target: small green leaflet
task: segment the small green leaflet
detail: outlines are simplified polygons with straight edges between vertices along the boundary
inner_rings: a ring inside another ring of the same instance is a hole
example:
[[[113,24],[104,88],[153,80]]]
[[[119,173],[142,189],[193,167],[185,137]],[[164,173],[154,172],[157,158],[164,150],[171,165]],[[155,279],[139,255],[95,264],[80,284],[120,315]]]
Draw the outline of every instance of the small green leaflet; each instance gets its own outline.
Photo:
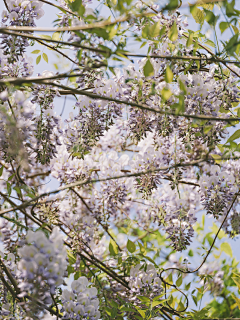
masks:
[[[170,65],[168,65],[165,72],[165,80],[167,83],[171,83],[173,80],[173,73],[170,67],[168,66]]]
[[[143,68],[144,73],[145,77],[152,76],[154,75],[154,69],[149,59],[148,59],[146,63]]]
[[[154,307],[160,304],[162,304],[168,300],[169,299],[164,299],[160,301],[153,301],[152,303],[152,307]]]
[[[178,0],[170,0],[168,5],[163,9],[168,10],[174,10],[178,8],[179,4]]]
[[[40,52],[40,50],[35,50],[30,53],[35,54],[41,53]]]
[[[76,12],[81,16],[83,15],[85,11],[85,7],[82,4],[82,0],[76,0],[74,1],[68,1],[68,4],[72,11]]]
[[[231,257],[232,257],[232,250],[230,245],[228,244],[230,243],[225,242],[221,244],[220,249],[224,252]]]
[[[130,240],[128,240],[127,244],[127,248],[130,253],[132,253],[136,251],[136,247],[135,243]]]
[[[41,60],[41,55],[39,55],[36,59],[36,64],[40,64],[39,63]]]
[[[76,263],[76,259],[72,252],[71,252],[69,249],[67,254],[68,256],[69,264],[71,265]]]
[[[42,55],[44,60],[48,63],[48,58],[47,54],[43,53]]]
[[[188,48],[190,45],[192,45],[193,41],[193,33],[190,33],[186,44]]]
[[[240,129],[236,130],[233,134],[233,135],[228,138],[227,142],[233,141],[239,138],[240,138]]]
[[[222,34],[229,26],[229,23],[227,22],[222,21],[221,23],[220,21],[219,27],[221,31]]]
[[[233,280],[238,287],[239,291],[240,289],[240,281],[239,277],[232,277]]]
[[[55,32],[54,34],[53,32],[52,39],[56,41],[60,40],[60,32]]]
[[[177,287],[181,286],[182,282],[182,275],[179,275],[181,276],[177,279],[176,283]]]
[[[110,240],[109,247],[109,251],[111,255],[116,256],[114,255],[118,254],[118,248],[116,243],[111,239]]]
[[[205,16],[204,12],[205,11],[201,10],[195,6],[191,7],[190,6],[190,11],[196,23],[201,24],[203,24]]]
[[[169,39],[174,42],[175,41],[178,39],[178,29],[176,23],[176,22],[175,20],[170,30],[169,35]]]
[[[161,93],[162,97],[165,101],[169,99],[170,98],[172,94],[171,90],[165,87],[165,89],[164,87]]]
[[[144,320],[145,316],[145,311],[147,310],[142,310],[138,307],[136,307],[137,310],[143,318]]]

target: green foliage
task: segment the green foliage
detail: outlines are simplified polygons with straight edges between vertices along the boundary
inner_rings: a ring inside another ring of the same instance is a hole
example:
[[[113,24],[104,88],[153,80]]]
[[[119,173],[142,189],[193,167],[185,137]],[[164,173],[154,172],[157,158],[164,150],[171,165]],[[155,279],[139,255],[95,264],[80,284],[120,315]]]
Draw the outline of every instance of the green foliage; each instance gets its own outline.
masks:
[[[147,59],[146,63],[145,64],[143,69],[144,73],[144,74],[146,77],[153,76],[154,74],[154,69],[150,61],[150,59]]]
[[[80,15],[78,16],[83,16],[84,12],[85,12],[85,8],[82,3],[82,0],[73,0],[75,1],[68,0],[68,4],[71,9],[74,12],[76,12]]]
[[[134,253],[136,251],[136,247],[135,243],[128,239],[127,246],[127,248],[130,253]]]

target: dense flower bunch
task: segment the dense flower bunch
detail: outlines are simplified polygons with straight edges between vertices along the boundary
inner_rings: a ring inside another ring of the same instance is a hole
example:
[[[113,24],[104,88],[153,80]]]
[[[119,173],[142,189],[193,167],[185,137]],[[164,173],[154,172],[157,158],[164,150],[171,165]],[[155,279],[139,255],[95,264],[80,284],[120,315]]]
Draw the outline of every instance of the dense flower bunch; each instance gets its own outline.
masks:
[[[235,179],[233,175],[226,172],[221,172],[219,166],[214,166],[204,165],[203,170],[206,175],[202,175],[199,181],[202,193],[202,198],[204,206],[208,213],[210,213],[217,217],[225,212],[227,208],[227,204],[230,203],[234,195],[238,189],[235,183]]]
[[[130,273],[130,278],[129,285],[131,289],[130,292],[130,298],[129,296],[130,301],[133,301],[133,304],[137,305],[141,304],[141,300],[139,296],[145,296],[152,300],[155,298],[153,297],[159,296],[162,292],[163,291],[161,279],[160,279],[154,266],[155,265],[149,264],[144,266],[144,265],[139,264],[134,267],[131,268]]]
[[[64,315],[63,319],[69,319],[69,318],[78,320],[83,319],[96,320],[100,318],[100,313],[98,310],[99,301],[97,297],[97,290],[95,287],[91,286],[86,277],[81,277],[77,280],[74,280],[71,285],[72,291],[65,289],[62,294],[63,304]]]
[[[49,240],[42,231],[37,231],[35,232],[29,231],[26,236],[27,244],[18,250],[20,260],[17,265],[17,269],[16,277],[22,281],[18,285],[21,291],[18,297],[23,297],[30,294],[33,298],[41,301],[46,304],[51,304],[52,300],[51,295],[55,294],[56,287],[60,286],[63,282],[63,277],[64,277],[67,265],[67,252],[63,245],[62,235],[57,228],[54,228],[49,238]]]
[[[4,10],[2,13],[2,21],[6,27],[9,23],[10,26],[35,26],[34,19],[40,19],[44,14],[43,8],[41,8],[43,4],[39,1],[31,1],[13,0],[8,2],[9,12]],[[4,55],[8,55],[8,61],[11,62],[18,60],[18,56],[20,56],[25,52],[26,48],[29,44],[27,39],[19,37],[8,35],[2,35],[1,47],[3,50]]]

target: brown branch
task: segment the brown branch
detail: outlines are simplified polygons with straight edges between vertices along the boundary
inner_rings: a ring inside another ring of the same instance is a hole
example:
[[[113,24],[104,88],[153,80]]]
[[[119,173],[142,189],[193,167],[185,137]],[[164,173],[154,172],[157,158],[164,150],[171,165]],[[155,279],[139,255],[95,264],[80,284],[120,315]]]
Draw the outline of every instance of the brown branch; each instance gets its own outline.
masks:
[[[0,31],[4,29],[7,30],[13,30],[32,31],[30,32],[37,31],[47,32],[68,31],[88,30],[92,29],[97,28],[105,28],[103,27],[114,25],[118,23],[124,22],[128,22],[132,19],[140,18],[148,16],[150,17],[155,16],[155,14],[147,12],[144,13],[135,15],[136,16],[129,14],[122,16],[121,16],[113,21],[105,20],[106,21],[95,22],[95,23],[76,26],[65,27],[55,28],[29,27],[25,26],[10,27],[0,28]]]
[[[36,173],[31,175],[27,175],[26,178],[26,179],[30,179],[40,176],[47,176],[51,173],[50,169],[49,171],[40,173]]]
[[[79,17],[79,16],[70,10],[57,5],[50,2],[46,0],[37,0],[42,2],[48,4],[57,8],[61,10],[61,11],[63,10],[77,17]]]
[[[91,179],[91,180],[88,178],[82,181],[79,181],[60,187],[57,189],[47,192],[43,193],[40,195],[30,200],[25,202],[18,206],[13,207],[15,208],[10,208],[0,211],[0,216],[6,213],[13,211],[22,209],[32,205],[32,202],[37,202],[40,198],[48,196],[52,194],[55,194],[67,189],[73,188],[77,186],[82,186],[94,183],[99,182],[114,180],[131,177],[137,177],[146,174],[170,170],[177,167],[186,167],[191,166],[198,165],[203,162],[209,160],[207,159],[199,159],[197,160],[192,162],[186,163],[180,163],[167,167],[160,168],[153,170],[149,170],[137,173],[135,173],[124,175],[110,177],[106,178],[98,179]],[[217,159],[220,160],[222,159]]]
[[[72,88],[47,81],[42,80],[42,83],[43,83],[57,87],[67,90],[71,90],[73,94],[77,94],[86,96],[90,97],[94,99],[99,99],[111,102],[115,102],[121,104],[123,104],[139,108],[139,109],[148,111],[163,115],[165,115],[177,117],[183,117],[192,119],[196,119],[210,121],[224,121],[229,122],[236,121],[240,121],[240,118],[227,118],[211,117],[203,115],[194,115],[171,112],[161,110],[147,107],[146,105],[142,105],[134,102],[131,102],[127,100],[121,100],[99,95],[85,91]],[[17,80],[11,81],[16,83],[21,81],[24,82],[24,80]],[[35,82],[35,80],[28,80],[25,82]],[[37,83],[41,81],[37,79]],[[0,82],[1,84],[1,79]]]
[[[8,29],[6,28],[1,28],[0,26],[0,34],[5,34],[19,36],[25,38],[36,40],[38,40],[55,43],[80,48],[91,51],[101,53],[111,53],[111,52],[110,48],[109,51],[92,47],[84,46],[76,42],[69,42],[57,40],[50,39],[38,37],[31,35],[32,34],[23,33],[15,31],[8,31]],[[16,28],[15,29],[16,31]]]
[[[141,57],[152,58],[156,58],[170,60],[185,60],[189,61],[190,60],[203,61],[216,62],[227,63],[236,64],[240,64],[240,61],[225,60],[218,58],[211,57],[209,58],[194,56],[174,56],[156,55],[148,55],[142,54],[126,53],[122,53],[122,55],[133,57]]]
[[[3,0],[6,8],[8,12],[10,12],[9,8],[7,4],[7,1],[5,0]]]
[[[43,45],[52,50],[53,50],[61,55],[73,63],[77,65],[78,65],[80,64],[76,62],[67,55],[53,46],[47,44],[40,40],[37,40],[37,42]]]

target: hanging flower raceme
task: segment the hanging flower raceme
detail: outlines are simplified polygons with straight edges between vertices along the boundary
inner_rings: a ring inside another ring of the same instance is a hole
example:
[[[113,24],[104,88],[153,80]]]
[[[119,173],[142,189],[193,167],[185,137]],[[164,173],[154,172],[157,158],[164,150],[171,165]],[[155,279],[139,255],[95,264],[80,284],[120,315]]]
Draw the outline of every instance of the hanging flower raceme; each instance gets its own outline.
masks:
[[[96,288],[90,284],[86,277],[83,276],[75,280],[71,284],[71,291],[65,289],[62,294],[63,310],[64,314],[63,319],[90,320],[96,320],[100,318],[100,312],[98,311],[99,301],[97,297],[98,292]]]
[[[26,240],[27,244],[18,250],[20,260],[17,265],[17,272],[18,286],[21,292],[18,297],[24,297],[28,295],[33,299],[37,299],[47,305],[52,303],[51,295],[55,294],[56,287],[57,287],[63,283],[63,278],[65,275],[67,264],[67,253],[65,248],[63,245],[63,239],[62,235],[57,228],[54,228],[49,238],[49,240],[42,231],[35,231],[37,232],[30,231],[27,233]],[[31,311],[37,305],[29,301],[28,307]]]
[[[233,198],[238,189],[235,183],[235,179],[233,175],[225,171],[221,171],[219,166],[215,165],[212,166],[208,165],[204,165],[203,170],[204,174],[201,177],[199,182],[201,189],[201,200],[205,209],[206,209],[208,214],[213,214],[217,218],[225,213]]]
[[[2,15],[2,20],[3,26],[36,26],[34,20],[39,19],[45,14],[42,8],[43,3],[39,1],[10,0],[8,1],[9,13],[5,10]],[[29,45],[28,39],[23,37],[12,35],[6,34],[2,34],[0,37],[2,40],[0,45],[3,50],[4,55],[8,55],[8,61],[13,63],[18,60],[18,57],[21,56]]]
[[[130,273],[130,277],[129,286],[131,290],[130,291],[130,299],[134,304],[138,304],[140,303],[137,296],[142,295],[151,299],[152,299],[156,296],[160,295],[162,291],[161,280],[154,266],[155,265],[149,264],[145,266],[140,264],[135,265],[137,266],[131,268]]]

